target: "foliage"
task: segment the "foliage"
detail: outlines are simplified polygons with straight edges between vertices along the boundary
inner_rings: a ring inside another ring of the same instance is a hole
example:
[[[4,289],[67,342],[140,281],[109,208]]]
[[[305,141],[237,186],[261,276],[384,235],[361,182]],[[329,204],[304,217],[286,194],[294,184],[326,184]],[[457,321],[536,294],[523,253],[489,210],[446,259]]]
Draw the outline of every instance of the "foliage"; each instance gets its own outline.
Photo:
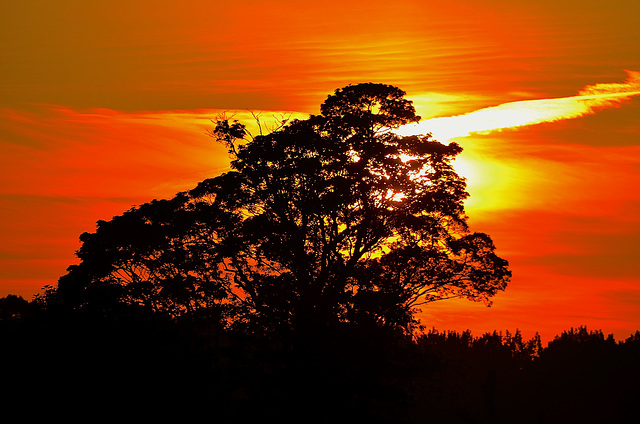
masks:
[[[20,296],[10,294],[5,297],[0,299],[0,321],[23,319],[31,315],[32,309],[31,303]]]
[[[421,423],[430,422],[462,423],[475,422],[560,423],[573,422],[624,422],[638,397],[640,332],[619,343],[583,328],[566,332],[543,349],[538,336],[526,341],[518,330],[514,334],[493,332],[474,337],[469,330],[461,333],[430,331],[415,338],[399,337],[392,332],[368,334],[360,328],[341,328],[336,337],[322,340],[322,349],[298,356],[275,339],[218,329],[214,320],[170,320],[156,315],[113,320],[79,319],[75,316],[61,316],[49,309],[46,314],[0,321],[1,360],[10,365],[3,373],[3,385],[9,389],[4,401],[16,409],[37,406],[36,411],[50,417],[59,414],[94,414],[121,417],[124,409],[142,414],[141,418],[202,417],[214,410],[216,423],[240,423],[273,418],[279,422],[333,422]]]
[[[156,200],[132,209],[110,221],[99,221],[96,232],[81,235],[80,264],[71,266],[49,298],[69,307],[108,315],[135,308],[177,316],[205,314],[225,325],[257,331],[316,331],[341,324],[378,326],[410,330],[417,307],[430,302],[457,297],[490,303],[490,298],[505,288],[510,276],[506,261],[497,256],[490,236],[469,231],[464,210],[466,181],[456,174],[450,162],[463,150],[455,143],[443,144],[432,139],[430,135],[403,137],[392,130],[420,119],[402,90],[388,85],[367,83],[340,88],[322,104],[319,115],[284,123],[273,132],[249,138],[243,124],[220,119],[211,134],[226,145],[232,157],[231,171],[199,183],[196,187],[169,200]]]

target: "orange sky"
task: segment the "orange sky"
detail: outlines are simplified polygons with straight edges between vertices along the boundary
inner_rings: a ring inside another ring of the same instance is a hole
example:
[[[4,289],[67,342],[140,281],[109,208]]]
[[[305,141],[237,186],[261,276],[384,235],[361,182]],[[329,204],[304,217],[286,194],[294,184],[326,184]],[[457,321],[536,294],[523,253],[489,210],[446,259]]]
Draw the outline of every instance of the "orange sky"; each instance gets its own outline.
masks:
[[[531,108],[549,115],[538,124],[456,138],[465,149],[460,159],[460,171],[469,178],[468,212],[473,229],[491,233],[502,256],[511,261],[514,277],[508,289],[496,297],[491,308],[469,302],[444,302],[425,309],[423,323],[442,329],[483,331],[521,329],[527,337],[538,330],[546,340],[572,326],[587,325],[624,338],[640,326],[640,96],[630,95],[571,116],[557,105],[576,104],[575,96],[601,93],[584,87],[600,83],[629,84],[640,67],[640,3],[634,0],[586,1],[545,0],[512,2],[504,0],[429,2],[414,0],[309,2],[286,0],[266,2],[133,0],[87,1],[5,0],[0,5],[0,297],[12,293],[29,298],[46,284],[54,284],[74,258],[80,232],[93,230],[94,223],[152,199],[167,197],[227,168],[227,154],[204,133],[219,110],[239,109],[316,113],[328,93],[347,84],[370,81],[398,85],[413,99],[427,129],[450,121],[435,118],[474,116],[487,123],[483,110],[531,113]],[[263,112],[265,120],[280,112]]]

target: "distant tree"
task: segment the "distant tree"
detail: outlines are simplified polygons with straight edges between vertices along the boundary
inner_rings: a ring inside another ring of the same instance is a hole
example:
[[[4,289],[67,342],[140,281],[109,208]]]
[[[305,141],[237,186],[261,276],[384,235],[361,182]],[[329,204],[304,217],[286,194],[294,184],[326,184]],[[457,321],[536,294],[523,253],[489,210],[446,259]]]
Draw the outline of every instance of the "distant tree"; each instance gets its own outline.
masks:
[[[557,352],[561,354],[573,355],[581,353],[584,351],[590,351],[615,348],[616,342],[613,333],[605,336],[602,330],[588,330],[586,326],[581,326],[577,328],[572,328],[568,331],[564,331],[549,342],[547,355]]]
[[[0,299],[0,321],[11,320],[17,320],[28,316],[32,313],[32,308],[29,302],[20,296],[11,294],[10,294],[5,297]]]
[[[490,303],[491,297],[505,288],[510,276],[507,261],[497,256],[490,236],[469,231],[463,203],[467,196],[465,179],[457,175],[450,162],[463,150],[456,143],[442,144],[430,136],[399,136],[392,130],[420,119],[403,91],[390,85],[367,83],[340,88],[322,104],[319,115],[287,122],[270,133],[249,137],[244,124],[226,119],[218,121],[212,135],[226,145],[232,158],[231,171],[199,183],[196,187],[169,200],[154,200],[107,221],[98,221],[96,232],[81,234],[80,264],[71,266],[47,298],[75,309],[88,310],[107,315],[132,307],[176,316],[202,314],[213,316],[226,325],[248,327],[265,331],[284,329],[311,331],[345,323],[410,330],[417,308],[430,302],[458,297]]]
[[[626,338],[623,344],[634,345],[640,345],[640,330],[636,330],[635,333],[631,334],[627,339]]]

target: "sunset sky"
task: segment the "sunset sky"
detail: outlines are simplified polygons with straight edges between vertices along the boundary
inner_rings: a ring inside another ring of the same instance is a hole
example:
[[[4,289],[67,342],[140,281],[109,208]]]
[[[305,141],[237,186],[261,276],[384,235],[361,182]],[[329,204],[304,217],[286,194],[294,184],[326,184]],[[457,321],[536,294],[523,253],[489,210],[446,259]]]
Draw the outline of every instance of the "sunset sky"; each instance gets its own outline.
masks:
[[[501,256],[509,260],[514,277],[506,291],[497,295],[491,308],[467,301],[446,301],[423,309],[422,324],[442,330],[503,331],[520,329],[527,338],[538,331],[545,340],[580,324],[625,338],[640,327],[640,3],[636,0],[539,0],[429,1],[329,0],[322,2],[294,1],[168,0],[5,0],[0,3],[0,297],[15,293],[29,299],[47,284],[53,285],[75,258],[80,233],[95,230],[95,222],[156,198],[167,198],[227,169],[227,152],[205,134],[220,111],[237,111],[236,119],[251,121],[248,110],[259,112],[266,123],[284,112],[303,118],[316,112],[328,94],[350,83],[379,82],[399,86],[413,101],[424,122],[405,131],[430,131],[442,141],[453,139],[465,148],[457,163],[458,171],[468,178],[470,197],[466,205],[472,230],[490,233]]]

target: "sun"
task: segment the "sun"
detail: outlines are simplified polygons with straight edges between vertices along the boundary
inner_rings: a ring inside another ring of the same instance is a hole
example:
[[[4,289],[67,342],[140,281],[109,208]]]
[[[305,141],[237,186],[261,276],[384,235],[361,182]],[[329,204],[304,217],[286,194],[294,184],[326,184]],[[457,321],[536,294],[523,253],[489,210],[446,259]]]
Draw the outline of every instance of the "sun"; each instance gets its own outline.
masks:
[[[467,182],[472,181],[475,183],[479,182],[481,175],[476,164],[471,160],[467,158],[463,157],[456,157],[452,163],[454,169],[458,175],[465,178]]]

